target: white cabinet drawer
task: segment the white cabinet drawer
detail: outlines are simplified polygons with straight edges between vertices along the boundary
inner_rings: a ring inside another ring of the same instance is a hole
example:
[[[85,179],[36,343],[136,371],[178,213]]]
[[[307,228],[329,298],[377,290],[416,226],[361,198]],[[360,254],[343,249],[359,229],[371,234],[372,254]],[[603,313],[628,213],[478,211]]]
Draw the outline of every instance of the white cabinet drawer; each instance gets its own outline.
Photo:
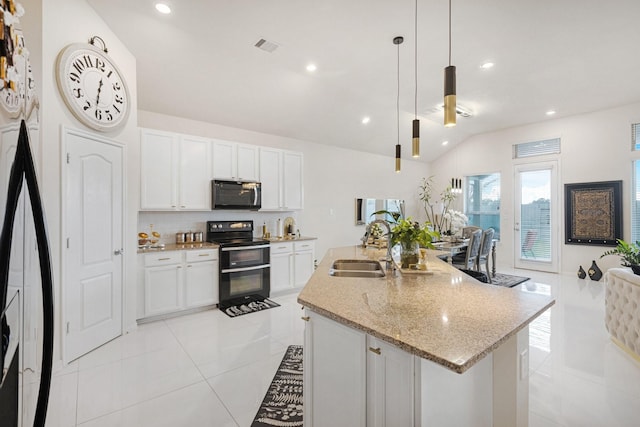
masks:
[[[270,253],[272,254],[276,254],[292,252],[293,250],[293,243],[289,242],[272,242],[270,248]]]
[[[314,248],[315,243],[312,241],[301,241],[297,242],[294,242],[294,251],[296,252],[313,250]]]
[[[186,262],[191,262],[212,261],[218,259],[218,249],[208,249],[206,250],[195,250],[185,251],[186,257]]]
[[[165,265],[174,264],[178,264],[182,262],[182,255],[180,251],[172,251],[170,252],[166,252],[149,254],[145,254],[144,259],[144,267]]]

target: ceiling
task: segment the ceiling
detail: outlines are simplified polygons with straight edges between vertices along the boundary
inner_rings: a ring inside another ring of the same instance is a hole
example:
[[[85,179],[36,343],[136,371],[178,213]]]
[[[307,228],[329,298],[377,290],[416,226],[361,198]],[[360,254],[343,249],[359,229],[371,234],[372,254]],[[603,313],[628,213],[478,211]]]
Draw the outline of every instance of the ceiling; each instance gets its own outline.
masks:
[[[393,156],[398,134],[396,107],[398,92],[398,48],[400,57],[400,137],[404,158],[410,158],[411,126],[415,108],[414,32],[415,0],[212,0],[167,0],[173,11],[169,16],[156,12],[153,0],[88,0],[137,59],[138,109],[374,153]],[[452,64],[457,67],[457,102],[475,114],[470,118],[459,117],[457,127],[445,128],[442,123],[443,69],[448,63],[448,2],[444,0],[418,0],[417,110],[421,123],[422,161],[431,161],[470,136],[500,129],[624,105],[640,101],[640,23],[640,0],[452,0]],[[262,38],[280,45],[272,54],[253,46]],[[391,40],[400,34],[406,40],[398,47]],[[486,60],[496,64],[491,70],[479,67]],[[304,69],[311,61],[318,66],[314,73]],[[548,109],[557,111],[554,116],[546,116]],[[361,123],[364,116],[371,117],[368,124]]]

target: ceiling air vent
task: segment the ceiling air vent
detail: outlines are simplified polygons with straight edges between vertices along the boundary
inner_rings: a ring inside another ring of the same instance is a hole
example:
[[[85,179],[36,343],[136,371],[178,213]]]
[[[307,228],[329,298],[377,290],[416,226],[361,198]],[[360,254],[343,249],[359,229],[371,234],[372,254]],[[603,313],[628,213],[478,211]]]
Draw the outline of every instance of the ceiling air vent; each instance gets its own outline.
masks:
[[[276,50],[279,46],[279,45],[273,42],[268,41],[264,39],[260,39],[255,45],[255,47],[256,47],[267,52],[271,53]]]

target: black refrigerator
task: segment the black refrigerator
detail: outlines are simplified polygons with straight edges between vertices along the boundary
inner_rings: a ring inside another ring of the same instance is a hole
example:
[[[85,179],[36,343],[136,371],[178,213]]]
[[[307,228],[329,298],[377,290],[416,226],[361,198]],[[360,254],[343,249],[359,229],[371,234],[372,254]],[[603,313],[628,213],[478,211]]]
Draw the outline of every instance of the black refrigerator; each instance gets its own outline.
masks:
[[[26,11],[12,0],[1,0],[0,5],[0,116],[0,390],[0,426],[45,426],[52,370],[54,319],[53,287],[49,249],[44,212],[38,184],[38,175],[33,150],[40,142],[38,90],[29,59],[30,47],[27,43],[29,38],[20,22]],[[33,40],[38,41],[38,35],[34,35]],[[38,53],[38,45],[32,50]]]

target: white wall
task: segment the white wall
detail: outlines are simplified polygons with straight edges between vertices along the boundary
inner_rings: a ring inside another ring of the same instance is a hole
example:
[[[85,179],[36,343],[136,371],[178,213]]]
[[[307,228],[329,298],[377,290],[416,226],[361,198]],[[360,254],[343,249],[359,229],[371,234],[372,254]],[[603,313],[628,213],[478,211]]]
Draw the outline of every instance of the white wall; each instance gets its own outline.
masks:
[[[571,183],[623,180],[623,232],[625,240],[629,240],[631,227],[632,161],[640,156],[631,151],[631,124],[640,122],[640,103],[609,110],[562,118],[471,137],[432,164],[433,174],[442,177],[451,177],[453,170],[459,176],[499,172],[501,176],[501,241],[498,246],[498,265],[513,267],[514,261],[514,217],[514,162],[512,155],[512,144],[561,137],[561,153],[559,157],[559,193],[560,205],[556,219],[559,223],[560,267],[561,272],[576,272],[581,264],[586,271],[594,259],[603,271],[619,265],[619,259],[615,257],[598,258],[609,247],[564,244],[564,184]]]
[[[322,145],[314,143],[196,121],[139,110],[138,117],[140,127],[169,131],[277,148],[299,151],[304,154],[304,210],[299,212],[271,213],[249,213],[245,212],[227,213],[212,212],[202,213],[140,213],[138,225],[145,232],[151,222],[159,232],[168,234],[167,241],[171,241],[174,233],[192,226],[204,230],[204,221],[218,219],[253,219],[257,229],[265,221],[273,226],[277,218],[294,217],[302,235],[318,237],[316,251],[317,259],[321,259],[327,249],[331,247],[357,244],[364,231],[364,226],[355,226],[355,198],[397,198],[406,200],[406,214],[421,219],[421,208],[417,200],[418,186],[422,177],[429,176],[429,167],[424,163],[402,159],[402,173],[395,174],[393,158]],[[389,148],[392,153],[395,145],[390,141]]]
[[[42,127],[42,176],[41,189],[46,212],[54,273],[56,310],[55,351],[54,360],[59,361],[61,357],[61,307],[63,300],[61,291],[64,287],[61,276],[62,243],[61,226],[63,220],[61,210],[61,126],[89,130],[77,121],[66,106],[58,91],[55,73],[56,56],[67,44],[87,42],[91,36],[99,35],[109,47],[109,55],[119,66],[129,86],[132,110],[126,126],[117,132],[102,135],[124,144],[128,163],[126,168],[129,185],[127,189],[127,200],[125,258],[125,301],[132,305],[125,307],[125,327],[135,325],[135,256],[137,243],[135,230],[138,194],[139,147],[138,143],[137,117],[136,60],[85,0],[66,0],[42,1],[43,30],[41,107]]]

